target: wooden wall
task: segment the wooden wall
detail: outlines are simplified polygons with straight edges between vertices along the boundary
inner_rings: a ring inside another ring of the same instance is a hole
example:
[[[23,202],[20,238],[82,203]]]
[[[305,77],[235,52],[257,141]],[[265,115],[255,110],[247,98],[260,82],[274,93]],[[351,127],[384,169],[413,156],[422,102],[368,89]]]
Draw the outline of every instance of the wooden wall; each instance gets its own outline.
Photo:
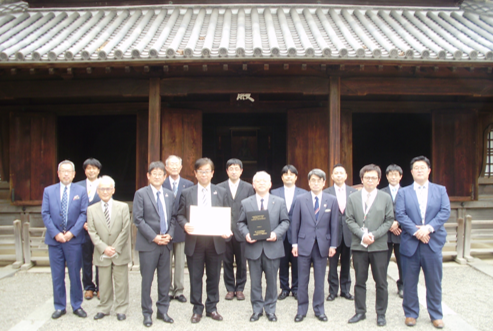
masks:
[[[9,135],[9,112],[2,112],[0,115],[0,181],[9,181],[9,140],[10,142]]]
[[[148,169],[148,110],[142,110],[137,113],[137,126],[136,149],[136,190],[147,185],[148,185],[147,173]]]

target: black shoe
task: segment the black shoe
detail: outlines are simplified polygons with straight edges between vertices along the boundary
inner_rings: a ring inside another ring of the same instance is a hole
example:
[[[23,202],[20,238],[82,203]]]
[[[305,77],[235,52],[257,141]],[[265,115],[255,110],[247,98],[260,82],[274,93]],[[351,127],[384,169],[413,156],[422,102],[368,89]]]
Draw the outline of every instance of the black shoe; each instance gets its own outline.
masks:
[[[124,314],[117,314],[117,319],[118,321],[122,321],[126,319],[126,315]]]
[[[74,314],[78,316],[78,317],[85,318],[87,317],[87,313],[81,308],[74,310],[73,313]]]
[[[110,314],[105,314],[100,312],[98,313],[94,316],[94,320],[98,320],[103,318],[108,315]]]
[[[182,303],[188,302],[187,301],[186,297],[182,294],[178,296],[173,297],[177,300]]]
[[[251,317],[250,318],[250,322],[253,322],[258,321],[261,316],[263,316],[263,313],[253,313]]]
[[[297,314],[294,319],[295,322],[299,322],[303,321],[303,320],[306,315]]]
[[[292,294],[296,301],[297,299],[298,301],[297,292],[297,291],[292,291]]]
[[[338,295],[333,294],[329,294],[327,298],[325,299],[328,301],[334,301],[337,296]]]
[[[167,323],[174,323],[174,320],[170,317],[169,317],[167,313],[163,314],[162,314],[158,312],[156,318],[162,320]]]
[[[55,311],[52,315],[52,319],[57,319],[63,315],[67,314],[66,313],[66,309],[62,309],[64,310],[55,310]]]
[[[169,295],[169,299],[170,301],[176,298],[172,295]]]
[[[268,314],[270,313],[266,313],[266,315],[269,321],[272,322],[277,322],[277,318],[275,314],[276,313]]]
[[[152,319],[150,315],[145,315],[143,321],[143,325],[147,327],[153,326],[152,325]]]
[[[289,291],[283,290],[282,291],[278,296],[278,300],[283,300],[287,297],[289,296]]]
[[[357,313],[350,319],[349,319],[348,323],[356,323],[362,320],[366,319],[366,315],[363,313]]]
[[[398,295],[400,298],[404,298],[403,297],[404,294],[403,289],[399,289],[398,291]]]
[[[323,322],[327,322],[328,320],[327,316],[324,314],[320,315],[315,315],[319,320]]]
[[[354,296],[349,293],[341,293],[341,295],[339,296],[346,298],[348,300],[354,300]]]
[[[386,320],[385,315],[381,314],[378,314],[377,317],[377,325],[380,326],[385,326],[386,324]]]

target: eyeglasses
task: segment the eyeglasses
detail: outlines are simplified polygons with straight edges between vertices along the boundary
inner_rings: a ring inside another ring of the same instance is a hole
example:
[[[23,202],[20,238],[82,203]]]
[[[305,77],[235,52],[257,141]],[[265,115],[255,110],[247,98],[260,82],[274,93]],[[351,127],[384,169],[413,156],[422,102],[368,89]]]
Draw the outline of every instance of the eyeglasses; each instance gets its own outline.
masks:
[[[151,177],[157,178],[161,178],[164,177],[164,173],[151,173],[151,175],[150,173]]]
[[[73,170],[59,170],[60,173],[65,174],[70,174],[74,172]]]
[[[98,192],[99,191],[103,193],[107,193],[111,192],[114,188],[98,188]]]
[[[364,176],[363,179],[367,181],[377,181],[378,179],[378,177],[372,176]]]
[[[211,170],[197,170],[196,172],[200,175],[205,175],[211,173]]]
[[[426,170],[429,168],[426,166],[419,166],[421,167],[415,166],[417,167],[413,167],[413,170],[417,170],[415,171],[422,170]]]
[[[312,178],[311,180],[310,178],[310,183],[317,184],[323,183],[325,181],[322,179],[316,179]]]

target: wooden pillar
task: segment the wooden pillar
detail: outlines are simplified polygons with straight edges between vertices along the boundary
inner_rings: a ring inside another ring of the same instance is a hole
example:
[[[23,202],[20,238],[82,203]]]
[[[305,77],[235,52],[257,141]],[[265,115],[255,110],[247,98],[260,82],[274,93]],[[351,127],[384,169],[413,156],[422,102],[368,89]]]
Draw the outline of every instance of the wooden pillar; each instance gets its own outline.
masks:
[[[329,168],[331,172],[333,165],[341,162],[341,116],[340,97],[341,93],[340,84],[340,77],[331,76],[329,80],[329,161],[328,169]],[[330,184],[331,186],[333,184],[331,179]]]
[[[148,136],[148,164],[161,159],[160,154],[161,148],[160,144],[161,140],[161,106],[160,83],[160,77],[150,77],[149,99]]]

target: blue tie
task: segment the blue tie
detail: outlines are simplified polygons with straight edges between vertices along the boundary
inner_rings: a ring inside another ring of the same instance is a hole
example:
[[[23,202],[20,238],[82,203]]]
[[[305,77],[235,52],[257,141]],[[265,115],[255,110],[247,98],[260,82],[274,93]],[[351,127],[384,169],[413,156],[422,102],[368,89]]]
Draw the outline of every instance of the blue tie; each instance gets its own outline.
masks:
[[[177,182],[175,182],[177,181],[173,182],[173,186],[172,191],[173,189],[174,195],[176,198],[178,189],[177,185]]]
[[[158,212],[160,219],[160,228],[161,234],[166,234],[167,228],[166,219],[165,221],[164,209],[160,199],[160,193],[162,193],[158,191],[157,194],[157,206]]]
[[[62,214],[62,226],[63,232],[66,232],[67,224],[67,207],[68,197],[67,190],[67,186],[65,186],[64,192],[63,192],[61,204]]]
[[[315,202],[314,211],[316,220],[318,221],[319,211],[320,210],[318,197],[315,197]]]

